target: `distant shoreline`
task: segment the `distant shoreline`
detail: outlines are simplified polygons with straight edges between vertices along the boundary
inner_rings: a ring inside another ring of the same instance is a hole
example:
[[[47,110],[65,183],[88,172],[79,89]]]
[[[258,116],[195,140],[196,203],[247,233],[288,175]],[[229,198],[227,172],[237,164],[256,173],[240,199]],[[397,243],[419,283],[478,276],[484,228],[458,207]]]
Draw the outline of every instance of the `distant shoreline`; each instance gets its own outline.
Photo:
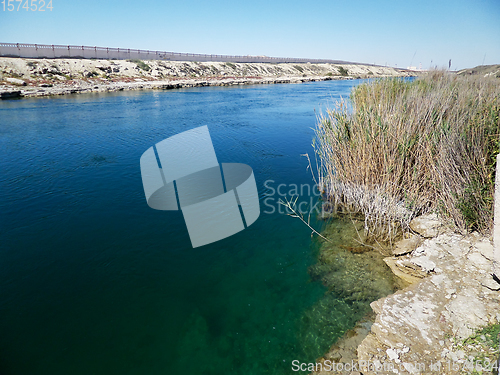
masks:
[[[332,80],[346,80],[364,78],[411,76],[415,73],[388,67],[378,67],[366,65],[344,65],[324,63],[319,64],[301,63],[283,63],[277,64],[263,63],[195,62],[143,60],[120,60],[56,59],[0,58],[0,98],[5,99],[28,97],[40,97],[81,93],[94,93],[139,90],[164,90],[193,87],[291,83],[297,83]]]
[[[122,81],[106,83],[96,82],[91,82],[79,83],[74,86],[61,84],[50,87],[22,86],[22,89],[15,89],[11,91],[4,91],[0,89],[0,95],[11,92],[11,96],[2,97],[2,99],[11,98],[56,96],[80,93],[97,93],[127,91],[152,90],[166,90],[197,87],[222,86],[254,85],[261,84],[281,84],[285,83],[294,84],[307,82],[337,80],[352,80],[352,77],[317,77],[313,78],[309,77],[281,77],[279,78],[228,78],[222,79],[200,80],[191,79],[189,80],[170,80],[127,82]]]

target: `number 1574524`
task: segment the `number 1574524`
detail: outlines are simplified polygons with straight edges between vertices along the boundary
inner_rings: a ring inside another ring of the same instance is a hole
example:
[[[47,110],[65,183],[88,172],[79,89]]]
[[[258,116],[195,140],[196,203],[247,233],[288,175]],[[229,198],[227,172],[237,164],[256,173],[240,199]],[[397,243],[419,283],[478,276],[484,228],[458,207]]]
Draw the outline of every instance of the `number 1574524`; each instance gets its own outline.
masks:
[[[53,7],[52,4],[52,0],[44,1],[46,0],[2,0],[1,2],[3,11],[45,11],[47,10],[52,11]]]

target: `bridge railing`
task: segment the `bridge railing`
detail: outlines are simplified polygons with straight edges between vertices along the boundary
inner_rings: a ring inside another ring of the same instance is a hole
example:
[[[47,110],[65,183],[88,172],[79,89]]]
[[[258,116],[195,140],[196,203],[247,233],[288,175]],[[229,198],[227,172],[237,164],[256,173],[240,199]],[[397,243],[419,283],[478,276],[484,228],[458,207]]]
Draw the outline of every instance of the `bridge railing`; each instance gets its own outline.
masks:
[[[181,61],[196,61],[200,62],[213,61],[224,62],[275,63],[322,63],[345,64],[358,64],[350,62],[338,60],[297,58],[285,58],[261,56],[244,56],[205,54],[181,53],[132,49],[99,47],[66,45],[49,45],[17,43],[0,43],[0,57],[43,58],[74,58],[97,59],[110,59],[125,60],[129,59],[152,60]]]

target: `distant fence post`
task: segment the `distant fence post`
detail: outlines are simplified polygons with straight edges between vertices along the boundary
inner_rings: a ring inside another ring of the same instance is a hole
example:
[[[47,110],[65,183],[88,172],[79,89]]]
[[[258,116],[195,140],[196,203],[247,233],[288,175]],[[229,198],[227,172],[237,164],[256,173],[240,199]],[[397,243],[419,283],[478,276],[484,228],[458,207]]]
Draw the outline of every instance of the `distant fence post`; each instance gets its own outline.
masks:
[[[500,154],[498,154],[496,164],[495,190],[494,199],[494,220],[493,239],[494,245],[493,274],[496,275],[497,279],[500,279]]]

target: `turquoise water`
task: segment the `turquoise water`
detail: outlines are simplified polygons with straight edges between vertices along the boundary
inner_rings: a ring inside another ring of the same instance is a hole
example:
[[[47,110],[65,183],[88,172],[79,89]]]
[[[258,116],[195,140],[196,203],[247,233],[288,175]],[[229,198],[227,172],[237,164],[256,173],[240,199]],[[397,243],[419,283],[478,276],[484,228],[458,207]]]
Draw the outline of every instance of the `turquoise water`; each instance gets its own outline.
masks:
[[[321,356],[343,331],[353,324],[349,303],[337,298],[338,311],[330,311],[331,321],[319,324],[309,317],[327,290],[320,281],[311,281],[307,268],[315,263],[318,248],[308,228],[297,220],[278,212],[278,196],[269,196],[271,190],[284,183],[281,192],[289,192],[295,184],[313,184],[303,153],[313,154],[311,146],[316,113],[350,91],[360,81],[333,81],[291,85],[267,85],[232,88],[196,88],[172,91],[82,95],[0,102],[0,375],[35,374],[121,374],[291,374],[291,360],[309,361]],[[153,211],[145,202],[139,167],[139,157],[150,146],[177,133],[208,124],[219,162],[241,162],[253,167],[261,201],[261,215],[257,222],[235,236],[193,250],[181,212]],[[303,201],[317,198],[303,189]],[[321,324],[328,324],[330,332],[326,338]]]

